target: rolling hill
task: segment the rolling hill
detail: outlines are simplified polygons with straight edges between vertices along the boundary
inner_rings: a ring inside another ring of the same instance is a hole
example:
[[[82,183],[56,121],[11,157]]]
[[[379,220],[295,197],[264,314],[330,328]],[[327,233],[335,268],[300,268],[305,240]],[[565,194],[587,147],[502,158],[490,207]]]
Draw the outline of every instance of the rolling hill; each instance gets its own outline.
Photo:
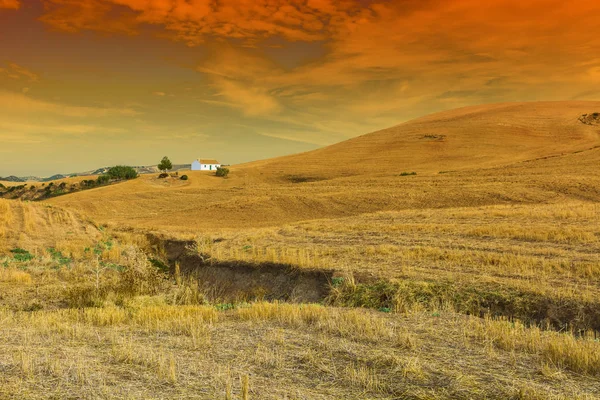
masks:
[[[600,102],[587,102],[544,102],[497,104],[469,107],[433,114],[386,129],[358,137],[330,146],[305,153],[247,164],[243,167],[266,168],[280,174],[310,174],[319,177],[333,177],[343,175],[394,173],[406,171],[433,172],[501,166],[520,161],[584,150],[600,144],[600,130],[597,125],[585,123],[581,116],[600,110]]]
[[[501,104],[471,107],[435,114],[310,152],[234,166],[228,179],[222,179],[205,172],[189,172],[190,180],[185,182],[174,179],[160,180],[154,175],[145,175],[134,181],[55,198],[50,202],[85,212],[99,222],[148,228],[181,229],[189,230],[269,226],[301,220],[344,217],[372,212],[427,208],[440,208],[523,203],[544,203],[568,200],[600,200],[600,181],[596,172],[600,156],[600,130],[597,125],[582,122],[580,116],[600,111],[600,102],[546,102]],[[402,176],[406,172],[416,172],[417,176]]]

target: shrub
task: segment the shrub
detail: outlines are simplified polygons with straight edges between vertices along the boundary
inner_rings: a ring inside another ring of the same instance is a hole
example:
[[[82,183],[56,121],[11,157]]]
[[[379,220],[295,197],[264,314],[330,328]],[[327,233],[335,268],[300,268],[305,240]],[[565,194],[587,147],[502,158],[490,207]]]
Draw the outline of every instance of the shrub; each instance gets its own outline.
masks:
[[[186,175],[182,175],[180,179],[183,180],[188,180],[188,176]]]
[[[125,250],[124,255],[126,261],[124,270],[120,275],[119,285],[118,289],[122,294],[137,295],[156,295],[165,285],[169,285],[168,276],[147,258],[145,254],[134,247],[131,247]]]
[[[109,168],[107,175],[112,179],[124,179],[128,180],[130,179],[134,179],[138,177],[137,171],[133,168],[129,166],[123,166],[120,165]]]
[[[415,172],[403,172],[399,175],[402,176],[413,176],[418,174]]]
[[[221,177],[227,177],[229,173],[229,169],[224,167],[218,167],[216,171],[216,176]]]
[[[162,173],[157,177],[160,179],[168,178],[169,176],[169,174],[167,173]]]
[[[97,182],[94,180],[84,180],[80,182],[80,186],[85,187],[91,187],[95,186]]]
[[[101,175],[96,179],[97,184],[101,185],[106,184],[110,181],[110,176],[108,175]]]

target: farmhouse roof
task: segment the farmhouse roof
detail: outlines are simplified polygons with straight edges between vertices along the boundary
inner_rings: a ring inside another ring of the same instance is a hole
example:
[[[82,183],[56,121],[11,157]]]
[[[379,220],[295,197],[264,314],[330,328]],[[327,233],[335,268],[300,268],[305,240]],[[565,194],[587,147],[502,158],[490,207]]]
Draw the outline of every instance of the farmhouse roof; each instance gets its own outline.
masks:
[[[213,159],[199,159],[199,162],[202,164],[220,164],[217,160]]]

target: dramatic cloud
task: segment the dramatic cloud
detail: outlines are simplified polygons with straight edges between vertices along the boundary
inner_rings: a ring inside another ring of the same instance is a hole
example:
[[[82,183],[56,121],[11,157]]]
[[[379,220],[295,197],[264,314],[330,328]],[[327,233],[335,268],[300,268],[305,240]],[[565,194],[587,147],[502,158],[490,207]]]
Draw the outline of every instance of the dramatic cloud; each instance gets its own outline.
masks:
[[[184,41],[190,45],[197,45],[212,37],[221,37],[242,39],[247,43],[273,36],[280,36],[293,41],[312,41],[326,39],[337,27],[358,21],[370,12],[362,6],[363,2],[354,0],[214,0],[44,0],[48,12],[41,20],[59,29],[68,31],[91,30],[132,33],[137,32],[142,24],[163,25],[171,38]]]
[[[8,14],[19,18],[0,25],[0,37],[12,38],[0,43],[0,84],[0,118],[13,123],[10,137],[15,141],[18,123],[27,124],[32,116],[42,115],[45,119],[34,124],[55,123],[53,132],[60,132],[60,120],[68,130],[78,132],[85,126],[121,126],[125,120],[140,119],[130,131],[137,140],[143,137],[152,153],[152,141],[190,134],[190,141],[218,143],[224,153],[244,154],[230,163],[265,157],[270,145],[277,142],[290,153],[304,148],[298,142],[325,145],[436,111],[475,104],[510,101],[600,99],[600,36],[597,27],[600,4],[597,0],[562,1],[558,0],[83,0],[31,0],[43,4],[39,8],[22,1],[19,12]],[[19,1],[0,0],[0,8],[17,9]],[[246,144],[264,140],[251,155]],[[200,141],[198,129],[208,136]]]
[[[382,2],[374,2],[360,13],[360,20],[353,13],[341,14],[336,8],[337,22],[327,26],[328,52],[314,61],[291,69],[279,66],[258,51],[222,46],[197,68],[219,86],[228,81],[237,91],[245,89],[268,95],[271,103],[285,103],[293,109],[301,108],[315,116],[323,106],[331,111],[344,104],[356,114],[372,118],[429,101],[432,107],[445,108],[492,101],[571,98],[584,89],[600,83],[600,64],[596,55],[600,46],[595,17],[600,8],[595,2],[581,2],[578,7],[555,0],[535,0],[530,2],[504,1],[483,2],[462,0],[451,2]],[[327,10],[319,19],[326,21]]]

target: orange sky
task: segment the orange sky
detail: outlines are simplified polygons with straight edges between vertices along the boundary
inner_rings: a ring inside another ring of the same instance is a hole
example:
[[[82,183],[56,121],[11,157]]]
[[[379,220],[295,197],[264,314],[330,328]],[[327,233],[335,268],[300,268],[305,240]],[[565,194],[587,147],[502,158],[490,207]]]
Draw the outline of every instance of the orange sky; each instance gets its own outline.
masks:
[[[594,0],[559,1],[555,0],[340,0],[0,0],[0,176],[73,172],[118,163],[151,165],[167,153],[174,162],[189,163],[196,157],[216,157],[227,164],[307,150],[395,124],[430,112],[480,103],[540,100],[600,100],[600,36],[597,28],[600,3]]]

